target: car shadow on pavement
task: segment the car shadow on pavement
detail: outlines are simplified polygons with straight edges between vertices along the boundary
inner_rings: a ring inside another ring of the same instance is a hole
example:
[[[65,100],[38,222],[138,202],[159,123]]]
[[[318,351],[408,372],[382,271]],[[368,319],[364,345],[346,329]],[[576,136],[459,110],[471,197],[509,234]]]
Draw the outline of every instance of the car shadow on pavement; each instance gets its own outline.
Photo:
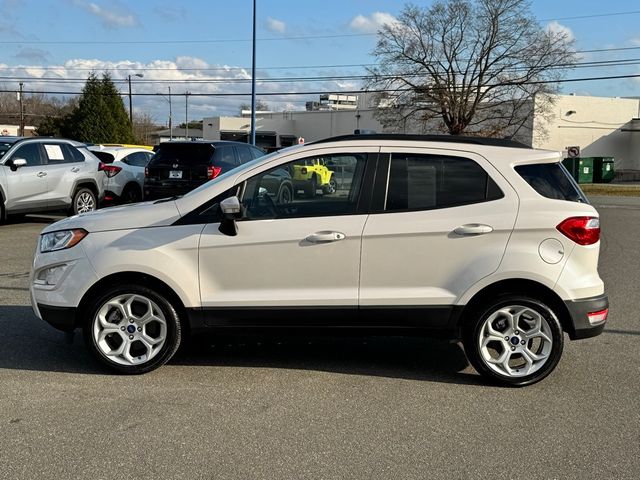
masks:
[[[468,362],[460,345],[443,340],[414,337],[312,336],[268,334],[257,336],[206,335],[191,339],[168,364],[177,366],[250,367],[321,371],[355,375],[386,377],[459,384],[483,384],[481,378],[476,374],[465,372]],[[0,306],[0,369],[8,369],[93,374],[110,374],[88,353],[79,330],[72,338],[37,319],[29,306]]]

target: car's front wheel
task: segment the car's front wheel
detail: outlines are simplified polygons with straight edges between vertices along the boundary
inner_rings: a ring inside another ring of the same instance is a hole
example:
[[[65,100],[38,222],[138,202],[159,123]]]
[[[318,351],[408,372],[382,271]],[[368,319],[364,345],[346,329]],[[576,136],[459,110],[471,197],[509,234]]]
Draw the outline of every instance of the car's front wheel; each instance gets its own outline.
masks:
[[[89,349],[98,360],[113,370],[127,374],[141,374],[156,369],[168,361],[178,349],[181,339],[181,327],[177,312],[171,301],[161,294],[151,289],[136,285],[123,285],[109,288],[93,302],[87,310],[87,315],[84,326],[84,339]]]
[[[464,337],[464,347],[469,360],[479,373],[497,382],[513,386],[524,386],[538,382],[548,375],[556,366],[562,354],[563,346],[563,332],[558,317],[551,307],[538,300],[524,296],[510,295],[488,303],[474,312],[474,317],[466,326]]]

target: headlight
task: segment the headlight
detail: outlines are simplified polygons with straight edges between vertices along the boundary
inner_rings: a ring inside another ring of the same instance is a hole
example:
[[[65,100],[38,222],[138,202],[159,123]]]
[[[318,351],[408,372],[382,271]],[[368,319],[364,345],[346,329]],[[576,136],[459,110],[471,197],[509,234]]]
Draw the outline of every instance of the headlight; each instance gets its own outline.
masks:
[[[42,235],[40,241],[40,252],[44,253],[54,251],[70,248],[80,242],[84,237],[88,235],[88,232],[83,229],[75,229],[71,230],[65,230],[48,233]]]

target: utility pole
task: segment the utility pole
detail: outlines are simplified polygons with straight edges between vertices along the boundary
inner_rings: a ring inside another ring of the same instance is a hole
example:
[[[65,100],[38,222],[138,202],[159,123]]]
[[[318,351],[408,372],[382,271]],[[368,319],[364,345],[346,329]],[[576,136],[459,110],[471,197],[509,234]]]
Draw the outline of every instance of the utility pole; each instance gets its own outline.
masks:
[[[168,86],[169,94],[169,122],[170,138],[170,142],[172,139],[172,111],[171,92],[171,88],[172,87]]]
[[[20,117],[19,132],[19,136],[24,136],[24,130],[25,126],[24,121],[24,117],[23,94],[23,86],[24,86],[23,82],[19,82],[19,92],[18,97],[19,95]]]
[[[132,100],[131,79],[131,74],[129,74],[128,77],[129,98],[129,110],[130,122],[133,127],[132,106]],[[137,73],[133,75],[140,78],[141,78],[145,75],[138,73]]]

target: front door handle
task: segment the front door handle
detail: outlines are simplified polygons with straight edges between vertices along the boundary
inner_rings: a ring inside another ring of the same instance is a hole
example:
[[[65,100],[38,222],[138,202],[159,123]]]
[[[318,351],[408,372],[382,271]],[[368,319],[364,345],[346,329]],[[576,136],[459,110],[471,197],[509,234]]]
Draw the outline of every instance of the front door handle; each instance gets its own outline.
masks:
[[[41,171],[37,173],[38,178],[39,177],[43,177],[47,175],[47,173],[43,171]]]
[[[309,235],[304,239],[307,241],[316,244],[333,242],[345,239],[347,237],[344,233],[332,231],[321,231]]]
[[[492,232],[493,228],[489,225],[473,223],[474,224],[466,224],[458,227],[454,229],[454,233],[458,235],[469,236],[486,234]]]

